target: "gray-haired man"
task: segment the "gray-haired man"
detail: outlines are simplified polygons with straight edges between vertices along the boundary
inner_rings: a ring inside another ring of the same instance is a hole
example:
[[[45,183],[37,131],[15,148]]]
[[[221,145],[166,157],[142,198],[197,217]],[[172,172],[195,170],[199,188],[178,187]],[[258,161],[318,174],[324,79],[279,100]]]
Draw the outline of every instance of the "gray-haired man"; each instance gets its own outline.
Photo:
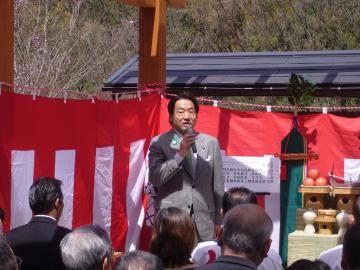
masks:
[[[77,228],[66,236],[63,239],[60,244],[63,263],[68,270],[107,270],[111,269],[111,264],[112,248],[111,241],[107,232],[97,225],[86,225]]]

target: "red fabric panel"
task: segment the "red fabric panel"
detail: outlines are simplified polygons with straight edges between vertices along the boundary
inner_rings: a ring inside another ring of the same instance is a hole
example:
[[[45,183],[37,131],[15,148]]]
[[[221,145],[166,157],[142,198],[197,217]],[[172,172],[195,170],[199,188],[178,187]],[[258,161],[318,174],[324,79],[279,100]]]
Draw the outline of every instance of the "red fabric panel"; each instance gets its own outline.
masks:
[[[141,102],[135,100],[114,102],[104,101],[99,101],[97,115],[98,147],[103,147],[111,145],[115,145],[114,160],[113,183],[113,195],[111,236],[115,250],[124,250],[127,230],[126,199],[126,189],[129,172],[130,146],[131,143],[142,139],[146,139],[144,154],[146,151],[151,139],[157,131],[157,126],[153,123],[158,123],[159,113],[158,107],[153,104],[160,104],[160,96],[154,95],[142,97]]]
[[[94,184],[95,162],[95,148],[89,149],[85,148],[81,148],[76,151],[75,162],[74,187],[73,210],[73,229],[83,224],[91,224],[93,219],[93,197]]]
[[[12,112],[13,108],[14,97],[12,93],[2,91],[0,97],[0,207],[5,211],[4,231],[9,231],[10,218],[11,214],[10,202],[11,186],[11,162],[12,136],[13,116]]]
[[[265,196],[267,195],[261,194],[256,194],[257,201],[259,206],[265,209],[266,209],[265,206],[266,208],[265,203]]]
[[[40,145],[55,149],[74,149],[78,146],[87,145],[94,146],[94,131],[94,115],[96,106],[88,100],[68,100],[65,105],[62,99],[50,99],[38,96],[34,102],[31,96],[15,95],[16,102],[14,102],[13,117],[14,124],[12,128],[13,141],[16,142],[16,146],[17,150],[30,149],[38,148]]]
[[[301,130],[308,142],[308,147],[309,151],[319,152],[320,156],[318,160],[309,161],[308,169],[315,168],[319,169],[321,176],[326,176],[332,170],[333,162],[335,166],[334,174],[341,176],[344,176],[344,158],[349,158],[360,159],[360,149],[359,151],[360,142],[357,138],[357,136],[360,131],[360,117],[349,118],[328,114],[317,114],[313,115],[299,116]]]
[[[34,167],[35,165],[34,172],[34,179],[36,179],[40,177],[41,176],[45,176],[54,177],[55,165],[55,151],[52,149],[50,149],[45,145],[42,146],[36,149],[35,154],[35,162]]]
[[[127,180],[129,173],[129,164],[130,150],[129,146],[124,145],[123,147],[119,148],[120,147],[115,148],[114,159],[113,183],[112,206],[112,217],[111,232],[111,236],[113,243],[114,249],[123,251],[125,247],[125,243],[128,226],[127,220],[126,205],[126,192]]]
[[[10,223],[11,209],[10,205],[11,183],[11,152],[9,149],[2,145],[0,145],[0,207],[3,208],[5,215],[4,228],[3,226],[4,231],[8,231],[10,227]]]

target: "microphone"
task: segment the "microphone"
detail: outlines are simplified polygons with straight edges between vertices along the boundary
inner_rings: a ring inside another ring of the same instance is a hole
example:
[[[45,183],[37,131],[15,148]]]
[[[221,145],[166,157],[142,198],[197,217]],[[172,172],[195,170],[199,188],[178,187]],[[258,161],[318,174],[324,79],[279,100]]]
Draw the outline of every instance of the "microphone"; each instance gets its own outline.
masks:
[[[191,146],[193,154],[196,154],[197,153],[197,149],[195,143],[192,143]],[[188,133],[194,133],[193,129],[191,125],[190,125],[186,128],[187,132]]]

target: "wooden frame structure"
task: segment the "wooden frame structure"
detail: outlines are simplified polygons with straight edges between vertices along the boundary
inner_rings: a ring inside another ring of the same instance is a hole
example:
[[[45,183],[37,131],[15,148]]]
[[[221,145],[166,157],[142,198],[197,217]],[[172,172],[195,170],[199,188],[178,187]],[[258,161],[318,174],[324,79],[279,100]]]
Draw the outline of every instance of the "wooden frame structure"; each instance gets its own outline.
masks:
[[[139,84],[166,83],[166,39],[167,21],[166,17],[167,11],[167,7],[182,8],[186,6],[186,0],[117,0],[121,2],[139,7]]]

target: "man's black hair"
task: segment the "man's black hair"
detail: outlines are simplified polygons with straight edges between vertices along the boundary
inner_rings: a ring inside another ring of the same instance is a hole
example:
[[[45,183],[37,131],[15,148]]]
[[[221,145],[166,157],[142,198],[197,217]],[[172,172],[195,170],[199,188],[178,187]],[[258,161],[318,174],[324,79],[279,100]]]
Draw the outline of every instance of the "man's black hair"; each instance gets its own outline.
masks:
[[[170,116],[172,116],[174,112],[175,104],[178,100],[186,99],[191,101],[194,105],[194,107],[197,114],[199,111],[199,105],[197,100],[190,94],[186,92],[184,92],[179,94],[178,95],[171,98],[169,103],[168,106],[168,112]]]
[[[224,215],[231,209],[237,205],[244,204],[249,204],[249,203],[253,204],[257,204],[257,200],[256,196],[254,192],[245,187],[233,187],[224,193],[223,200],[223,215]]]
[[[3,209],[1,207],[0,209],[0,220],[3,221],[4,221],[5,217],[5,214]]]
[[[62,182],[60,180],[50,177],[42,177],[34,181],[30,188],[29,197],[29,201],[30,207],[35,215],[40,214],[48,214],[54,207],[55,202],[58,198],[62,203],[63,195],[61,190],[61,186]]]

